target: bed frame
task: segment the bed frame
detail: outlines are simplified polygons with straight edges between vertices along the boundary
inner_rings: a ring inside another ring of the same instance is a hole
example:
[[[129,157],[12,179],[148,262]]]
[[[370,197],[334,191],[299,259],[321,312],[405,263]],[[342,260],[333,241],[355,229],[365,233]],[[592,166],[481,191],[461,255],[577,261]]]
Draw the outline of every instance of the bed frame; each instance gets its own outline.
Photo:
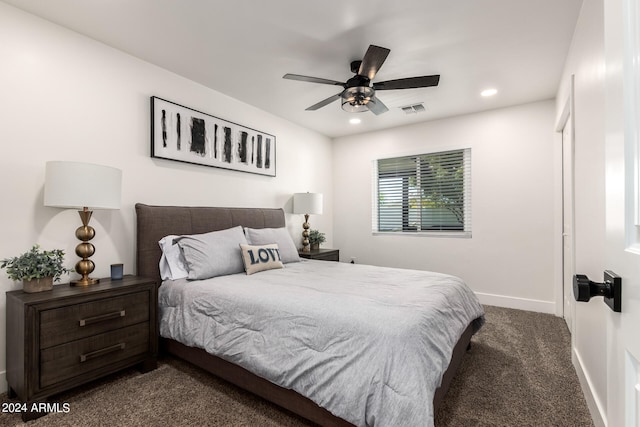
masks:
[[[161,256],[158,241],[167,235],[197,234],[224,229],[240,225],[253,228],[276,228],[285,226],[285,217],[283,209],[201,207],[153,206],[138,203],[135,207],[137,218],[137,246],[136,259],[138,276],[151,277],[161,284],[158,264]],[[202,349],[189,347],[173,340],[161,339],[161,350],[192,363],[221,378],[261,397],[304,418],[323,426],[352,426],[352,424],[336,416],[295,391],[283,388],[255,375],[243,368],[208,353]],[[451,362],[443,377],[441,385],[436,391],[433,402],[435,414],[463,358],[465,351],[469,348],[473,329],[471,323],[463,333],[454,349]]]

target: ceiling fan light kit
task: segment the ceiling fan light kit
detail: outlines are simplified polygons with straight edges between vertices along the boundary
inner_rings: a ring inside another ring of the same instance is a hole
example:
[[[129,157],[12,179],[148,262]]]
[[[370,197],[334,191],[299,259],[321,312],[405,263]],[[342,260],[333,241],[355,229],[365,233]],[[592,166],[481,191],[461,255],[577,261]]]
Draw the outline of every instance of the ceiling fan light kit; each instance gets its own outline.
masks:
[[[369,110],[367,105],[372,99],[375,93],[373,88],[366,86],[359,86],[345,89],[341,94],[342,102],[342,109],[348,112],[364,112]]]
[[[440,75],[424,76],[391,80],[370,84],[389,54],[391,50],[371,44],[361,61],[352,61],[350,65],[351,71],[357,74],[344,83],[334,80],[294,74],[285,74],[282,78],[315,83],[342,86],[344,90],[307,108],[308,111],[314,111],[340,99],[343,110],[349,112],[359,112],[370,111],[377,115],[389,111],[386,106],[375,94],[376,90],[388,90],[417,88],[438,86]]]

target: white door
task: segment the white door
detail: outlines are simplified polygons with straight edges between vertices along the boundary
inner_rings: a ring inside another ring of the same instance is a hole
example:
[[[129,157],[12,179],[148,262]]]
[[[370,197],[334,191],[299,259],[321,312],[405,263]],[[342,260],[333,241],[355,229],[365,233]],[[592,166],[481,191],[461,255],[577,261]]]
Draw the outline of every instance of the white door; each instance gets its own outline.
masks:
[[[563,227],[562,231],[563,253],[563,316],[570,332],[573,331],[572,320],[573,322],[574,299],[572,291],[573,277],[575,270],[573,229],[574,207],[573,197],[574,179],[574,154],[573,131],[571,107],[571,97],[568,101],[568,108],[569,113],[562,129],[562,171]]]
[[[607,312],[607,356],[607,424],[611,426],[640,427],[640,337],[640,212],[638,208],[640,201],[640,146],[638,136],[640,132],[640,40],[638,29],[640,0],[605,0],[604,4],[605,12],[606,90],[606,137],[605,141],[606,177],[606,267],[622,277],[622,313]]]

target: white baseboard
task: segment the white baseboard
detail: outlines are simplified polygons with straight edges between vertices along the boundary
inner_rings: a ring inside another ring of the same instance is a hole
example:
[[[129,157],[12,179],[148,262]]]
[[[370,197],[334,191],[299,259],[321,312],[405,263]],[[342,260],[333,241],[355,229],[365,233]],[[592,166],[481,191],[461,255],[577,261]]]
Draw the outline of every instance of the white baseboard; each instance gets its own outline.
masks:
[[[584,370],[581,359],[578,353],[572,347],[572,362],[576,371],[583,393],[595,427],[607,427],[605,412],[604,413],[602,402],[599,401],[593,393],[592,390],[591,380]]]
[[[513,297],[482,293],[475,293],[482,304],[524,310],[557,315],[555,302],[549,301],[545,301]]]
[[[2,371],[1,373],[0,371],[0,393],[3,393],[7,391],[8,389],[8,385],[6,375],[6,371]]]

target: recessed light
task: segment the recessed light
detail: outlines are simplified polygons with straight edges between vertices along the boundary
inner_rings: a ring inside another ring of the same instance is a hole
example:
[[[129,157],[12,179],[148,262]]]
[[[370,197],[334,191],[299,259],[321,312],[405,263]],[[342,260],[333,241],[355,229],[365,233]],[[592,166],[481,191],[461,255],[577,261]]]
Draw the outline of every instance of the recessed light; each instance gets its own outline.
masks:
[[[489,88],[491,89],[486,89],[481,92],[481,96],[485,97],[489,97],[494,95],[497,94],[497,89],[493,88]]]
[[[349,120],[350,123],[356,125],[354,124],[358,124],[361,123],[361,119],[359,118],[353,118]]]

